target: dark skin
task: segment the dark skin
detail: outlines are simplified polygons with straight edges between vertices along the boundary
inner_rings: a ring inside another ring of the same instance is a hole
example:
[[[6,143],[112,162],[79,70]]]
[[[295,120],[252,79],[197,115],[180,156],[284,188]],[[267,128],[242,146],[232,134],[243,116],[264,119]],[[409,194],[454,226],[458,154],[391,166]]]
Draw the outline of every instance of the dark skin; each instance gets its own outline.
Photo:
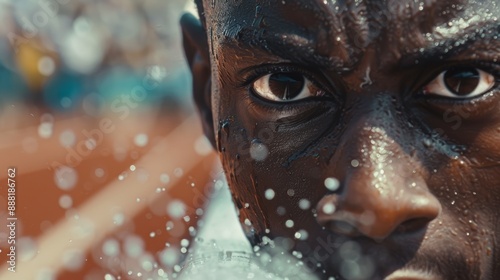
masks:
[[[193,73],[194,97],[203,119],[205,133],[219,152],[244,230],[253,244],[261,244],[264,236],[286,240],[289,249],[302,252],[302,261],[321,278],[350,279],[500,279],[500,41],[499,6],[493,1],[470,2],[458,0],[425,1],[422,5],[417,1],[320,1],[306,0],[268,1],[246,0],[228,4],[223,1],[206,1],[201,23],[189,15],[182,18],[186,54]]]

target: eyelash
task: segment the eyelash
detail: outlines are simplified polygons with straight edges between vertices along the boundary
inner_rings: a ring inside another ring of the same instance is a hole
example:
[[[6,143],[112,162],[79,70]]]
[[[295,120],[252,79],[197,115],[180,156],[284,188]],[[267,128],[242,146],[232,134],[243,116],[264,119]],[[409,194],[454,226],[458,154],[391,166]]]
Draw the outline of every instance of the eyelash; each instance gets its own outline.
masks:
[[[431,74],[426,77],[422,83],[418,83],[417,89],[416,91],[418,96],[423,96],[423,87],[431,82],[438,77],[438,75],[444,71],[453,67],[458,67],[462,66],[469,67],[473,67],[484,71],[494,76],[495,78],[495,84],[492,89],[487,92],[490,92],[499,89],[500,85],[500,64],[490,62],[480,61],[476,61],[470,62],[464,61],[466,62],[457,62],[447,63],[446,65],[434,68],[437,70],[432,71]],[[431,97],[433,98],[437,98],[441,99],[443,97]],[[468,101],[468,99],[464,99],[461,101]]]
[[[258,79],[268,74],[283,73],[293,72],[302,74],[313,83],[317,86],[323,89],[332,96],[331,91],[331,86],[329,86],[324,82],[317,79],[318,73],[313,72],[303,68],[292,65],[287,65],[265,65],[258,68],[252,70],[243,78],[244,82],[243,81],[242,87],[246,87],[248,88]]]

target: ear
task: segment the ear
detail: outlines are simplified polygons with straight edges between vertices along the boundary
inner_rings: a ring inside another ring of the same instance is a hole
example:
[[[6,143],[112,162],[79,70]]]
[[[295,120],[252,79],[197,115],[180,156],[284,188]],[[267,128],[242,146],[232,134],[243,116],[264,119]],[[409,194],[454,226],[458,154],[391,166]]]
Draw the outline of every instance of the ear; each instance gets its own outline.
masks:
[[[181,17],[180,23],[182,30],[184,51],[192,74],[193,86],[193,95],[195,103],[201,116],[204,134],[210,141],[213,147],[216,148],[211,103],[211,73],[208,40],[205,29],[197,18],[191,14],[187,13]]]

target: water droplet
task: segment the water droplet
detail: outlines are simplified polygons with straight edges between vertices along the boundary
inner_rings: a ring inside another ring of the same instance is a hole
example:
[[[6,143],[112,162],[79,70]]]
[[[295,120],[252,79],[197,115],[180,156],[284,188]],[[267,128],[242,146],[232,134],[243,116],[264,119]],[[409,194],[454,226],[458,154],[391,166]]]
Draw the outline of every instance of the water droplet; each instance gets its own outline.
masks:
[[[129,169],[131,170],[129,171],[133,171],[132,172],[136,170],[136,166],[134,165],[130,165]]]
[[[54,179],[57,186],[62,190],[68,190],[72,189],[76,185],[78,178],[76,170],[70,167],[66,166],[60,166],[62,167],[57,168],[55,172]]]
[[[172,221],[168,221],[166,224],[166,230],[169,231],[172,229],[173,229],[174,225],[174,223]]]
[[[137,236],[134,236],[130,235],[125,238],[124,245],[124,250],[128,257],[135,258],[141,255],[144,251],[144,243],[143,239]]]
[[[38,61],[38,72],[43,75],[45,76],[49,76],[53,74],[56,69],[56,65],[54,61],[51,57],[47,56],[42,56]]]
[[[202,216],[204,214],[204,210],[201,208],[197,208],[195,212],[197,216]]]
[[[340,185],[339,181],[335,178],[331,177],[325,179],[324,184],[327,189],[333,192],[338,190],[338,189]]]
[[[322,208],[322,210],[324,213],[330,215],[328,214],[332,214],[334,213],[336,209],[334,204],[332,203],[326,203]]]
[[[182,239],[180,243],[181,246],[184,247],[188,247],[190,243],[189,240],[185,239]]]
[[[360,164],[358,160],[355,159],[351,161],[351,166],[355,168],[358,167],[359,167]]]
[[[205,156],[211,153],[212,151],[212,147],[210,141],[204,136],[200,136],[196,141],[194,145],[195,150],[199,155],[204,156]]]
[[[105,255],[109,257],[115,257],[119,255],[120,251],[120,247],[118,241],[114,239],[107,239],[102,245],[102,250],[104,254]]]
[[[429,148],[432,146],[432,141],[428,138],[427,138],[423,140],[424,147]]]
[[[302,229],[300,230],[299,231],[295,233],[295,238],[299,239],[300,240],[306,240],[308,237],[308,232],[305,230]]]
[[[173,247],[169,247],[171,248],[166,248],[165,250],[161,251],[159,255],[160,261],[162,264],[168,267],[172,267],[173,266],[178,262],[180,253],[179,255],[179,251]]]
[[[64,131],[60,134],[59,139],[60,144],[64,147],[71,147],[75,145],[76,141],[76,136],[73,131],[68,129]]]
[[[107,273],[104,277],[104,280],[116,280],[116,278],[112,275],[108,273],[108,275]]]
[[[250,155],[254,160],[258,161],[262,161],[266,159],[269,153],[269,151],[266,145],[257,140],[253,140],[250,147]]]
[[[147,135],[143,133],[139,134],[137,134],[134,138],[134,144],[139,147],[145,147],[148,143],[149,140]]]
[[[122,172],[122,173],[118,175],[118,180],[122,181],[129,175],[125,172]]]
[[[265,198],[269,200],[271,200],[275,197],[275,193],[273,189],[267,189],[265,192]]]
[[[122,225],[124,222],[125,221],[125,217],[123,213],[116,213],[113,217],[113,224],[114,224],[118,226]]]
[[[177,168],[175,169],[174,169],[173,173],[175,174],[173,175],[179,178],[182,177],[184,173],[182,168]]]
[[[59,199],[59,206],[64,209],[68,209],[72,207],[73,203],[71,196],[67,195],[62,195]]]
[[[99,178],[102,178],[103,177],[105,173],[103,169],[101,168],[97,168],[94,172],[95,176]]]
[[[289,219],[290,220],[288,220],[285,222],[285,226],[288,228],[292,228],[294,225],[294,221]]]
[[[175,219],[178,219],[184,216],[186,212],[186,207],[184,203],[182,201],[178,200],[172,200],[167,206],[167,214],[171,217]]]
[[[160,181],[165,184],[167,184],[170,180],[170,178],[168,174],[164,173],[160,175]]]
[[[299,208],[303,209],[301,210],[306,210],[310,208],[310,201],[306,199],[301,199],[299,202]]]
[[[143,269],[147,272],[149,272],[153,271],[154,265],[154,258],[149,254],[144,254],[143,256],[142,254],[140,261],[142,269]],[[150,279],[149,277],[148,279]]]
[[[38,133],[41,138],[47,139],[51,137],[53,133],[53,124],[51,123],[41,123],[38,127]]]

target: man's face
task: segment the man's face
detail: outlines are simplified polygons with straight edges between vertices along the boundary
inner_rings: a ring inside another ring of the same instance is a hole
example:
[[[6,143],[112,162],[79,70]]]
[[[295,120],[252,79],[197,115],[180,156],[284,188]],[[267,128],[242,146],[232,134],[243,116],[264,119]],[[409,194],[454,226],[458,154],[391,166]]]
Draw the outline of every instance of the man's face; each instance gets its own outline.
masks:
[[[211,64],[212,104],[215,139],[234,198],[239,208],[242,225],[254,242],[259,243],[264,236],[278,239],[284,247],[300,252],[303,261],[324,279],[383,279],[392,273],[394,279],[500,279],[500,38],[500,4],[496,1],[391,0],[381,1],[289,0],[279,1],[237,0],[231,1],[206,1],[206,29],[209,40]]]

